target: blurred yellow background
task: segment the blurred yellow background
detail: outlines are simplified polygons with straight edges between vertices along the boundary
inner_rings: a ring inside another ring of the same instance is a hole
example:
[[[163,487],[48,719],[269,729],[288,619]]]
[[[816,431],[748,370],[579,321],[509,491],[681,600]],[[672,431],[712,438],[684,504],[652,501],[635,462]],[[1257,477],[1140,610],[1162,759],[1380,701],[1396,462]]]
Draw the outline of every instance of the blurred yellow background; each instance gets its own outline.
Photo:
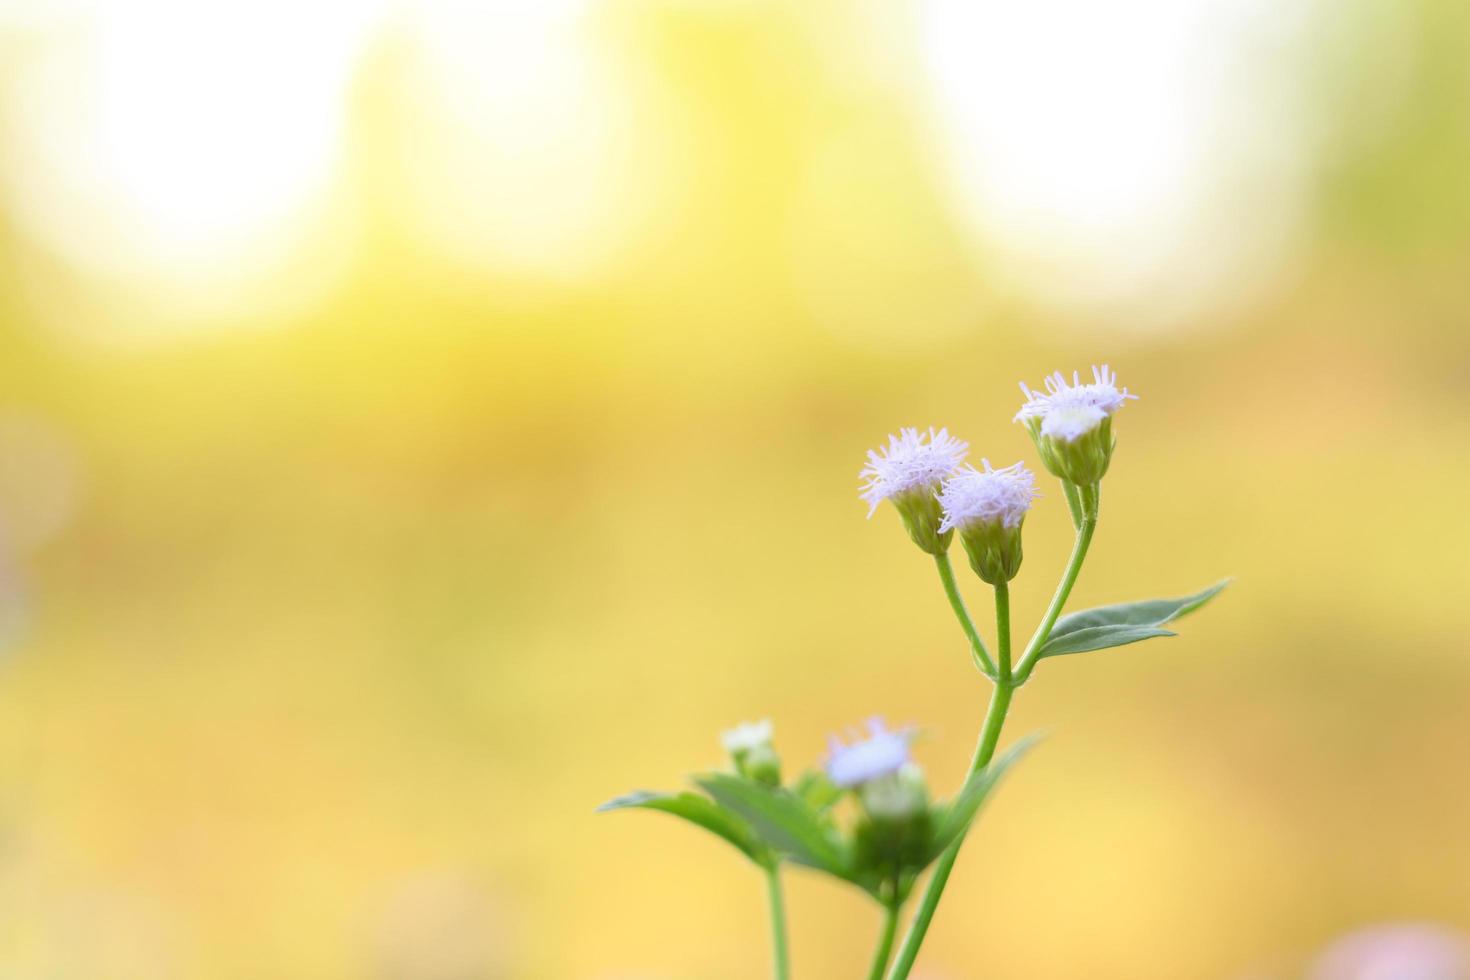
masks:
[[[768,958],[760,877],[726,847],[656,814],[592,815],[604,798],[720,764],[719,729],[769,715],[789,768],[817,761],[827,733],[876,713],[926,729],[918,755],[943,793],[958,783],[986,697],[930,568],[886,509],[867,522],[856,492],[864,452],[902,425],[945,425],[998,465],[1035,457],[1015,413],[1019,381],[1108,360],[1141,399],[1123,411],[1098,537],[1073,605],[1186,592],[1233,573],[1236,586],[1170,640],[1045,663],[1019,698],[1004,741],[1044,728],[1051,736],[1002,789],[961,860],[915,977],[1286,979],[1334,937],[1372,923],[1417,919],[1470,930],[1470,660],[1466,657],[1470,457],[1470,8],[1460,0],[1045,0],[1036,4],[855,0],[544,0],[514,4],[0,2],[0,973],[10,978],[726,979],[762,976]],[[859,976],[878,922],[872,906],[823,880],[789,874],[797,977]],[[1062,498],[1046,480],[1014,591],[1023,630],[1039,615],[1070,544]]]

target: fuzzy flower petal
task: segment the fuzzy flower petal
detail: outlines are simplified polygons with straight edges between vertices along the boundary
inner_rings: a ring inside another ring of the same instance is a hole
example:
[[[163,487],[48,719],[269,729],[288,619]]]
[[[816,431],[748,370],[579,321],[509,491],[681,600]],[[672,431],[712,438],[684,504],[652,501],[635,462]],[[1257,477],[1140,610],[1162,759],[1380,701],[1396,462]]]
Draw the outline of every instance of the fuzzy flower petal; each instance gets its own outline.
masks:
[[[868,721],[869,736],[845,746],[836,736],[829,740],[830,753],[825,765],[829,779],[839,788],[851,788],[897,772],[909,762],[910,732],[890,732],[879,718]]]
[[[916,428],[903,428],[898,435],[889,437],[889,444],[885,449],[868,451],[868,463],[860,473],[860,478],[868,481],[859,496],[870,505],[870,518],[882,501],[912,490],[935,487],[961,464],[968,450],[968,444],[953,437],[943,428],[922,434]]]
[[[720,734],[721,745],[727,753],[733,755],[754,750],[770,743],[773,735],[773,724],[768,718],[757,722],[743,722]]]
[[[1097,428],[1108,415],[1104,410],[1092,405],[1078,404],[1076,405],[1062,405],[1049,410],[1042,418],[1040,429],[1041,435],[1059,439],[1065,442],[1071,443]]]
[[[993,469],[988,459],[982,459],[983,472],[969,465],[944,483],[939,499],[944,515],[940,528],[940,533],[976,522],[999,522],[1008,528],[1018,527],[1034,499],[1040,495],[1035,489],[1035,475],[1020,462],[999,470]]]
[[[1020,387],[1027,400],[1015,417],[1016,421],[1041,417],[1045,428],[1047,419],[1057,413],[1068,412],[1068,420],[1052,423],[1053,434],[1061,436],[1063,432],[1075,432],[1082,425],[1079,435],[1096,427],[1103,417],[1110,416],[1120,409],[1127,400],[1138,398],[1125,388],[1120,390],[1116,384],[1116,374],[1106,365],[1093,368],[1093,382],[1083,383],[1075,371],[1070,382],[1058,371],[1045,379],[1045,392],[1035,391],[1022,382]]]

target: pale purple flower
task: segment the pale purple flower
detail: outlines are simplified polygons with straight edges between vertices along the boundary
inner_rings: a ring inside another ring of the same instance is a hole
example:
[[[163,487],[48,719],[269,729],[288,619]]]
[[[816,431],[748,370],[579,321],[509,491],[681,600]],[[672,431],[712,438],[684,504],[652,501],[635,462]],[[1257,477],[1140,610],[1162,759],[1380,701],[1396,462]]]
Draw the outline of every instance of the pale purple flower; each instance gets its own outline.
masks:
[[[1354,933],[1334,942],[1311,966],[1308,980],[1470,980],[1470,941],[1464,935],[1443,927],[1429,924],[1404,924],[1379,926]]]
[[[982,459],[983,472],[968,464],[957,474],[945,481],[938,498],[943,510],[943,520],[938,528],[941,533],[976,522],[998,522],[1011,529],[1020,524],[1032,502],[1039,495],[1035,489],[1035,475],[1020,462],[999,470],[993,469],[988,459]]]
[[[943,427],[936,432],[932,427],[923,435],[915,428],[903,428],[897,436],[890,435],[888,446],[881,450],[869,450],[867,464],[859,475],[867,482],[859,496],[870,505],[869,518],[882,501],[910,491],[937,488],[940,482],[958,467],[967,454],[968,444],[953,437]]]
[[[825,764],[827,775],[833,784],[841,788],[851,788],[900,771],[909,761],[910,732],[904,731],[894,732],[887,729],[881,719],[875,718],[867,721],[868,737],[846,745],[834,736],[829,739],[830,754]]]
[[[1119,389],[1116,384],[1116,374],[1106,365],[1093,368],[1093,382],[1083,383],[1078,372],[1074,372],[1070,384],[1059,371],[1044,379],[1045,392],[1034,391],[1021,381],[1020,386],[1027,400],[1015,417],[1016,421],[1039,418],[1042,435],[1058,438],[1070,443],[1096,428],[1104,419],[1119,410],[1127,400],[1138,398],[1125,388]]]

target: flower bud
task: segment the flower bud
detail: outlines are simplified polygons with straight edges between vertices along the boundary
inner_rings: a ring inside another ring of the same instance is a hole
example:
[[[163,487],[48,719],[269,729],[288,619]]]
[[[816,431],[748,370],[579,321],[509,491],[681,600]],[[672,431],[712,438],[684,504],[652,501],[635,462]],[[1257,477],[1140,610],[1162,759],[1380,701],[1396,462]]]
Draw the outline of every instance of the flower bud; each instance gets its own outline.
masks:
[[[1079,486],[1089,486],[1100,481],[1107,472],[1115,442],[1111,429],[1111,419],[1099,410],[1084,406],[1056,409],[1043,418],[1029,418],[1024,422],[1048,471],[1057,477]]]
[[[939,530],[942,520],[941,510],[935,495],[938,484],[904,492],[891,498],[912,541],[922,550],[933,555],[946,553],[953,538],[952,532]]]
[[[921,436],[917,429],[905,428],[896,436],[890,436],[889,444],[883,451],[868,451],[868,464],[860,474],[867,482],[860,496],[870,504],[870,517],[882,501],[889,500],[895,505],[905,529],[916,545],[929,554],[938,555],[946,553],[953,535],[941,527],[942,515],[935,497],[943,481],[963,460],[968,448],[967,444],[950,436],[945,429],[931,429]]]
[[[1015,417],[1027,428],[1048,471],[1062,480],[1085,488],[1099,482],[1107,472],[1115,444],[1110,418],[1126,401],[1138,397],[1116,387],[1116,377],[1107,365],[1093,369],[1093,382],[1083,384],[1075,371],[1070,385],[1059,371],[1045,380],[1046,393],[1036,392],[1022,383],[1021,387],[1028,400]]]
[[[930,856],[929,845],[932,834],[932,819],[927,788],[920,768],[909,762],[897,772],[866,783],[857,792],[864,813],[854,830],[855,859],[858,867],[883,879],[891,880],[907,872],[916,872],[922,869]]]
[[[768,719],[757,722],[745,722],[721,734],[721,744],[729,755],[736,771],[746,778],[771,786],[780,786],[780,760],[772,745],[772,724]]]
[[[988,460],[982,460],[984,472],[969,466],[944,483],[939,499],[943,513],[942,530],[958,530],[972,568],[981,579],[992,585],[1008,582],[1018,573],[1023,557],[1021,535],[1024,518],[1036,496],[1034,475],[1020,462],[999,470],[994,470]]]

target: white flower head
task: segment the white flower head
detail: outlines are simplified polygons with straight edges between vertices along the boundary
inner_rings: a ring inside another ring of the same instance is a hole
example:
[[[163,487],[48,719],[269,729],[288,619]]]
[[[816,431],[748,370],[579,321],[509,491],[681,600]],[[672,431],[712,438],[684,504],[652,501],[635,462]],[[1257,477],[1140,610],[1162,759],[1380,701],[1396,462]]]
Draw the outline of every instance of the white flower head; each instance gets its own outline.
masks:
[[[867,721],[868,737],[859,738],[850,745],[846,745],[834,736],[829,741],[830,754],[825,764],[827,775],[833,784],[841,788],[851,788],[900,771],[909,761],[909,747],[911,733],[907,731],[892,732],[887,729],[881,719],[874,718]]]
[[[976,522],[999,523],[1008,528],[1018,527],[1038,494],[1035,488],[1035,475],[1020,462],[998,470],[993,469],[988,459],[982,459],[983,471],[969,465],[944,482],[939,498],[944,517],[940,527],[941,532],[963,527]]]
[[[870,505],[870,518],[881,502],[906,492],[936,487],[960,465],[968,452],[968,444],[953,437],[943,427],[936,432],[932,427],[923,435],[915,428],[903,428],[897,436],[891,435],[886,449],[869,451],[867,464],[859,475],[867,482],[859,496]]]
[[[1115,373],[1106,365],[1092,368],[1093,382],[1083,383],[1078,372],[1074,372],[1070,384],[1059,371],[1044,379],[1045,392],[1034,391],[1021,381],[1020,387],[1027,400],[1015,417],[1016,421],[1040,418],[1041,434],[1070,442],[1096,429],[1103,419],[1114,414],[1129,400],[1139,397],[1117,387]]]
[[[754,722],[742,722],[730,729],[721,733],[720,740],[725,751],[731,755],[749,752],[770,744],[773,736],[773,726],[769,718]]]

